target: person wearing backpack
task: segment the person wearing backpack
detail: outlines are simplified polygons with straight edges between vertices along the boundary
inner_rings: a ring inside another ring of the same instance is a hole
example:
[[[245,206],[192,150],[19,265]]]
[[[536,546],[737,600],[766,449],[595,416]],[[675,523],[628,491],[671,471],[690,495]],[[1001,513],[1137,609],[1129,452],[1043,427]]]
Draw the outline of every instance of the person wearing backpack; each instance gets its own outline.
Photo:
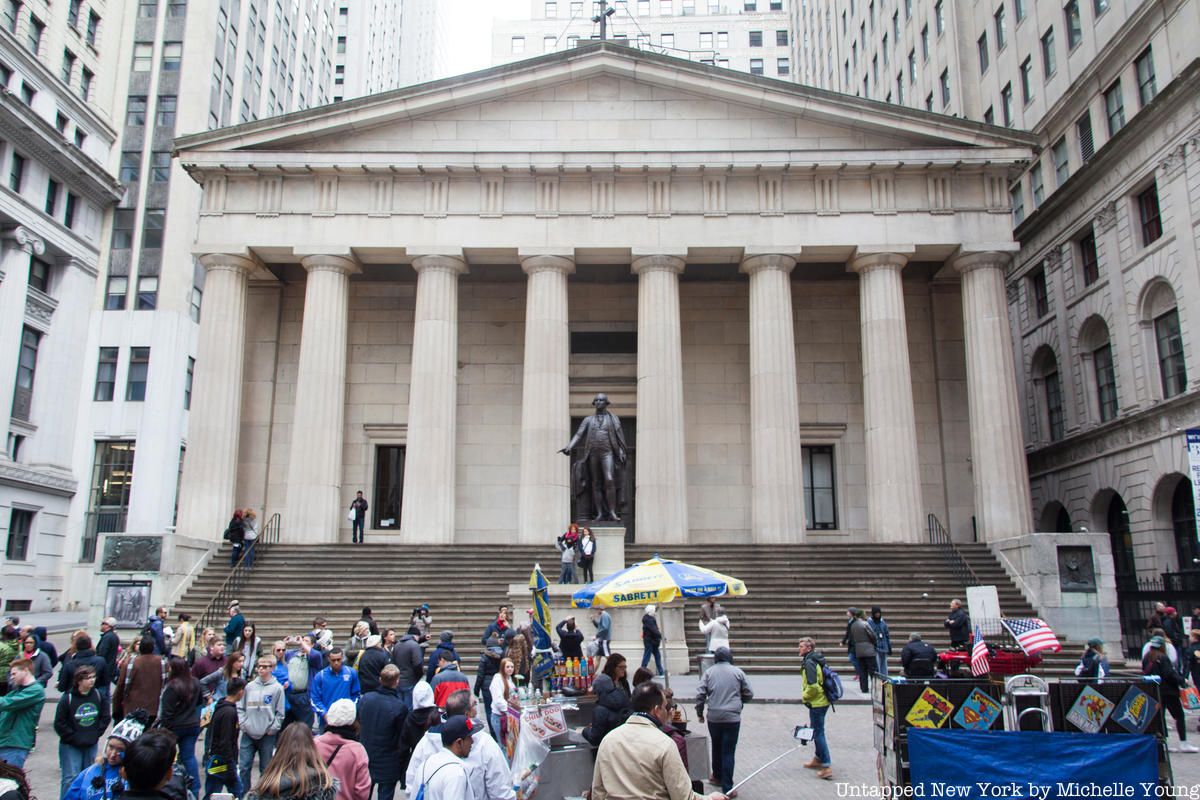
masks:
[[[826,780],[832,780],[831,758],[825,733],[825,721],[827,713],[833,701],[826,689],[826,678],[831,675],[835,684],[840,687],[840,680],[826,665],[824,655],[817,650],[815,640],[809,636],[799,640],[798,652],[803,660],[801,673],[802,699],[803,704],[808,707],[815,751],[814,757],[803,766],[807,768],[817,770],[816,777]]]
[[[285,727],[292,722],[299,722],[311,727],[314,718],[309,691],[309,663],[307,651],[300,649],[288,658],[286,665],[287,673],[287,681],[285,687],[285,698],[287,709],[285,716]]]
[[[147,724],[152,725],[158,715],[160,699],[165,682],[166,662],[162,657],[153,654],[155,640],[145,636],[138,645],[139,655],[128,661],[120,668],[112,699],[113,719],[118,722],[137,709],[142,709],[147,716]]]

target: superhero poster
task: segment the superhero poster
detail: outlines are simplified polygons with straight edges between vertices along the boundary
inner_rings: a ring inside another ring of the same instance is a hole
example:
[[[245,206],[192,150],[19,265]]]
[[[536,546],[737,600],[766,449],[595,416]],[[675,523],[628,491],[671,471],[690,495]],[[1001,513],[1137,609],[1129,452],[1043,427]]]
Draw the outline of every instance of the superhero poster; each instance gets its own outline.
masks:
[[[906,722],[912,727],[925,728],[940,728],[946,726],[954,710],[954,706],[951,702],[931,688],[926,688],[914,703],[905,717]]]

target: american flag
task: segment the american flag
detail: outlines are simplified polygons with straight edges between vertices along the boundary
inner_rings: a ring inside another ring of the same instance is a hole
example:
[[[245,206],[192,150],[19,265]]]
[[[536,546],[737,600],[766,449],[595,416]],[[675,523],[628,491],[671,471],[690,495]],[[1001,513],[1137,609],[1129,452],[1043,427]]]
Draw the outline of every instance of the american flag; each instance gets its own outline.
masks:
[[[1061,645],[1047,624],[1040,619],[1032,618],[1002,618],[1001,622],[1014,637],[1021,648],[1027,655],[1035,655],[1045,650],[1056,652],[1061,651]]]
[[[978,677],[989,673],[990,669],[987,647],[980,628],[977,624],[975,628],[974,644],[972,651],[970,664],[972,675]]]

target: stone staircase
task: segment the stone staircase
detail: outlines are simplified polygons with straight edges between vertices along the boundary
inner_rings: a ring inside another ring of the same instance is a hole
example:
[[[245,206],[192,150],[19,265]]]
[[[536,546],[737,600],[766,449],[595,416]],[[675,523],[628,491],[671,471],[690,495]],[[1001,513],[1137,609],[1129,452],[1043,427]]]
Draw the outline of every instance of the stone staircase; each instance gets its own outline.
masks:
[[[833,666],[845,675],[851,672],[844,648],[838,644],[844,632],[846,607],[881,605],[893,635],[894,664],[909,633],[917,630],[934,646],[943,650],[949,642],[942,624],[950,598],[965,598],[965,590],[937,547],[930,545],[807,544],[786,546],[736,545],[628,546],[627,564],[656,554],[716,569],[746,581],[748,596],[723,600],[732,624],[731,639],[739,666],[750,672],[788,673],[797,670],[796,642],[801,635],[813,635]],[[533,564],[540,560],[549,580],[554,581],[558,561],[551,547],[517,546],[371,544],[299,545],[280,543],[258,559],[239,599],[246,618],[256,624],[264,641],[309,630],[313,616],[326,616],[338,644],[344,644],[363,606],[370,606],[382,627],[406,628],[411,610],[425,601],[431,605],[435,630],[454,629],[468,672],[474,668],[477,638],[507,595],[507,584],[527,582]],[[1037,615],[985,545],[964,545],[959,548],[982,582],[997,584],[1002,609],[1007,616]],[[174,610],[200,614],[228,574],[227,552],[222,549],[204,569]],[[1045,673],[1068,674],[1078,660],[1079,645],[1064,643],[1064,653],[1046,660]],[[698,627],[699,601],[688,601],[685,612],[689,650],[695,655],[704,649]],[[666,631],[673,639],[681,632]]]

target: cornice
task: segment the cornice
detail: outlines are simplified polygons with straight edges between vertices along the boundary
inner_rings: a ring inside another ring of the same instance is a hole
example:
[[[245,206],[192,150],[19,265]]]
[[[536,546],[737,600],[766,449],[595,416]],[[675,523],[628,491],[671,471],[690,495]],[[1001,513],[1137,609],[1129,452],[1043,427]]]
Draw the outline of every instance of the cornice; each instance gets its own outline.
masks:
[[[15,484],[35,488],[52,494],[69,497],[76,493],[78,484],[75,480],[58,475],[42,472],[11,461],[0,459],[0,484]]]
[[[63,86],[61,79],[29,51],[17,37],[6,29],[0,26],[0,48],[9,64],[24,74],[29,74],[44,87],[56,87],[46,91],[53,91],[60,106],[70,111],[70,116],[77,121],[81,119],[85,121],[90,133],[107,138],[111,144],[116,142],[119,133],[110,122],[102,117],[89,105],[68,89],[64,92],[58,88]]]

